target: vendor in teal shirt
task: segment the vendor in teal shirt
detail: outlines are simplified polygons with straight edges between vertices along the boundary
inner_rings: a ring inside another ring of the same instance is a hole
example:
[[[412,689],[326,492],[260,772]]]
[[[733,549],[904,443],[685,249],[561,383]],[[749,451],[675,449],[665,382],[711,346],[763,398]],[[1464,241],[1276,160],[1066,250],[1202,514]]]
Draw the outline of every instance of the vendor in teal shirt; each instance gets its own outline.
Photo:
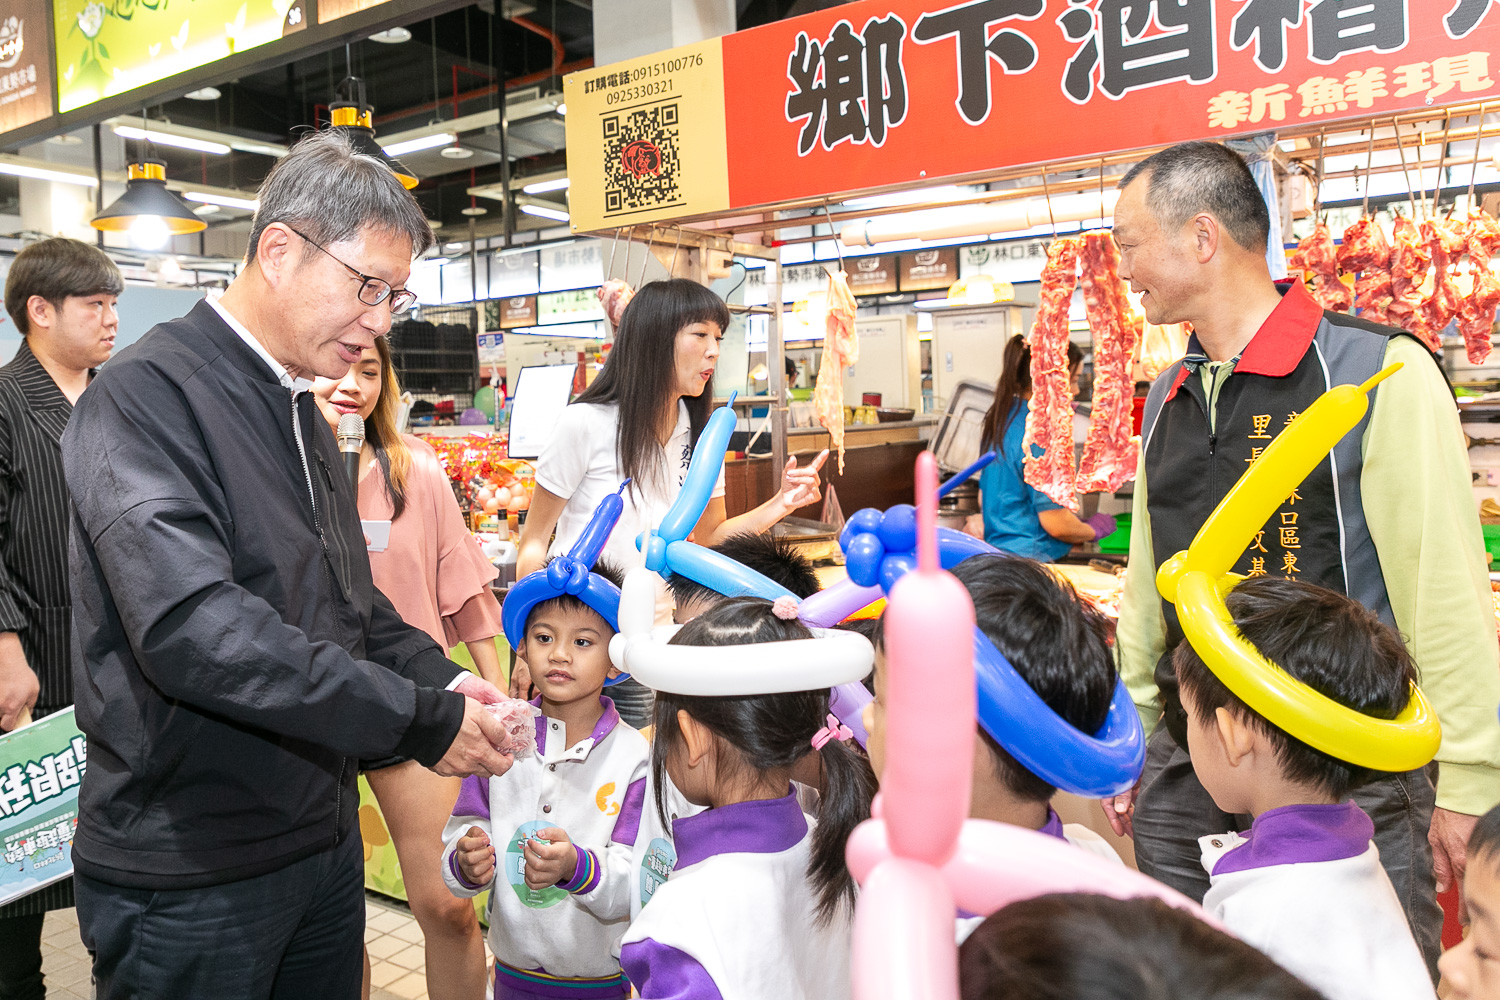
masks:
[[[1115,531],[1115,518],[1100,513],[1084,521],[1024,481],[1022,444],[1032,391],[1030,372],[1031,351],[1023,336],[1018,334],[1007,344],[994,402],[985,419],[982,433],[985,448],[995,448],[998,457],[982,471],[979,483],[982,515],[970,519],[970,532],[977,535],[982,520],[983,539],[1000,550],[1046,562],[1054,562],[1066,555],[1073,545],[1097,540]],[[1083,353],[1072,343],[1067,349],[1072,377],[1070,398],[1077,393],[1077,377]],[[1033,445],[1035,456],[1043,453]]]

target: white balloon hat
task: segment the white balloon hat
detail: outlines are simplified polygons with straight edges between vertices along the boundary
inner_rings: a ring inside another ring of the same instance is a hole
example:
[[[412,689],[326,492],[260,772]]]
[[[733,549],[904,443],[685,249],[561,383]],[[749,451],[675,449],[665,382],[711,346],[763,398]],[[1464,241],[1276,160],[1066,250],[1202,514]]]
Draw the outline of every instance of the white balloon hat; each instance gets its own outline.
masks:
[[[689,696],[745,696],[821,689],[856,682],[870,674],[875,651],[867,638],[855,632],[826,629],[809,629],[816,638],[708,647],[669,644],[681,626],[652,627],[655,615],[655,573],[642,567],[627,573],[619,605],[619,631],[611,640],[609,650],[613,664],[653,690]]]

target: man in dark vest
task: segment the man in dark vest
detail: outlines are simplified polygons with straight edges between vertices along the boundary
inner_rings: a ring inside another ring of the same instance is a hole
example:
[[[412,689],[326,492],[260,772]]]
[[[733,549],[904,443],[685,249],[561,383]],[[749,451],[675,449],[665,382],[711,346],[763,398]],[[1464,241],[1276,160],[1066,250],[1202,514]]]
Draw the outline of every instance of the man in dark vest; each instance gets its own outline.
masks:
[[[0,732],[14,729],[28,715],[37,720],[73,704],[70,647],[70,602],[67,559],[69,503],[59,442],[77,400],[87,386],[92,370],[110,358],[118,328],[117,299],[125,287],[117,266],[97,248],[73,239],[57,238],[36,242],[20,250],[7,275],[4,304],[17,330],[25,338],[12,360],[0,369]],[[0,1000],[40,1000],[44,995],[41,941],[45,913],[74,906],[73,882],[66,878],[0,908]]]
[[[1104,803],[1116,830],[1133,830],[1140,869],[1200,900],[1210,884],[1200,861],[1199,837],[1249,827],[1249,818],[1222,814],[1196,779],[1186,749],[1186,725],[1170,654],[1183,637],[1173,610],[1154,590],[1155,568],[1188,545],[1211,510],[1291,419],[1334,384],[1359,383],[1394,361],[1405,367],[1375,390],[1370,412],[1266,523],[1234,569],[1245,576],[1282,575],[1348,593],[1402,632],[1421,670],[1422,686],[1440,715],[1444,738],[1435,768],[1373,777],[1353,797],[1374,821],[1376,845],[1435,978],[1442,918],[1434,892],[1462,875],[1465,843],[1477,817],[1500,800],[1500,672],[1487,566],[1459,420],[1450,389],[1435,359],[1415,338],[1347,315],[1322,311],[1300,282],[1273,283],[1266,262],[1269,213],[1249,171],[1237,155],[1216,143],[1194,142],[1171,147],[1139,163],[1122,180],[1113,233],[1122,253],[1121,276],[1138,292],[1149,323],[1190,323],[1194,331],[1185,356],[1155,381],[1145,408],[1128,577],[1117,638],[1121,670],[1151,734],[1145,770],[1137,790]]]

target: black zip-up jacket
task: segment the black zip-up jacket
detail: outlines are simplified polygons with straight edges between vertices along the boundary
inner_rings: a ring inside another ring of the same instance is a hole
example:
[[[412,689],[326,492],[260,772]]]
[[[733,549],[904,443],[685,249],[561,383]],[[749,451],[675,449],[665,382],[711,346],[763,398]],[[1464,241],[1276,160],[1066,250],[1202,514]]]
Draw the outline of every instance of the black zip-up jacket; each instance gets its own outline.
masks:
[[[406,625],[373,585],[355,501],[332,434],[308,392],[295,395],[205,301],[183,318],[159,325],[109,364],[80,399],[63,439],[64,465],[74,505],[70,550],[77,722],[89,740],[89,765],[81,789],[74,857],[79,872],[110,884],[160,890],[221,884],[273,871],[355,836],[357,759],[399,754],[431,766],[445,754],[463,721],[464,697],[441,689],[459,673],[425,632]]]

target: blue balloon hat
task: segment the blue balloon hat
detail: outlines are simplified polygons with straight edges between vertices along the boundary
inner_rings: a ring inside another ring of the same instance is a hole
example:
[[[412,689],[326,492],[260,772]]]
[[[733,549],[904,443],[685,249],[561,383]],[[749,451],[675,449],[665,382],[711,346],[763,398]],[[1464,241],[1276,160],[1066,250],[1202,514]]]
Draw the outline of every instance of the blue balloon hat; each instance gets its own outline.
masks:
[[[536,605],[565,596],[575,597],[603,617],[613,630],[618,631],[620,591],[613,583],[591,571],[623,511],[623,491],[630,484],[628,478],[617,492],[601,501],[588,525],[567,554],[553,558],[545,567],[530,574],[515,585],[508,594],[502,609],[502,621],[507,640],[513,649],[518,648],[524,640],[528,620]],[[620,674],[605,681],[606,688],[618,683],[630,675]]]
[[[1120,794],[1134,786],[1145,764],[1145,736],[1141,721],[1122,679],[1118,679],[1106,720],[1097,733],[1087,735],[1060,718],[1036,693],[977,626],[974,637],[978,720],[985,731],[1031,772],[1058,788],[1080,796],[1098,798]],[[852,515],[840,537],[851,581],[863,586],[879,586],[888,593],[897,580],[916,567],[916,508],[902,504],[883,512],[866,508]],[[951,529],[938,528],[941,567],[947,571],[973,555],[999,553],[993,546]]]

